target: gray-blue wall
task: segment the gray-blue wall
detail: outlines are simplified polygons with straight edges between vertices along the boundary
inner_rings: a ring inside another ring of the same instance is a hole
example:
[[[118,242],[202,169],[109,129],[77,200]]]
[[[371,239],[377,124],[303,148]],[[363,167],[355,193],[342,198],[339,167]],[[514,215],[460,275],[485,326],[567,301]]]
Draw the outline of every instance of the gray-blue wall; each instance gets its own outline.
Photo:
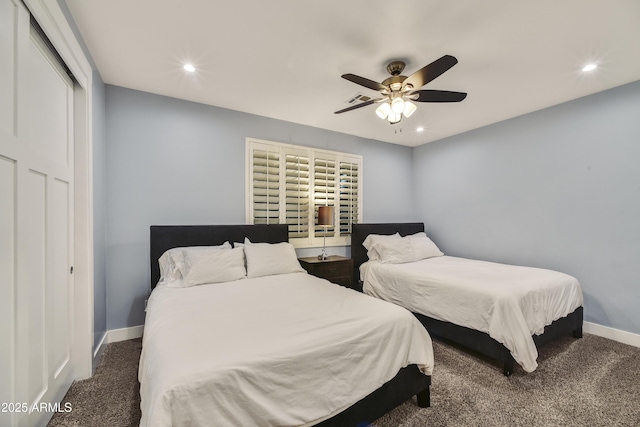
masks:
[[[154,224],[245,224],[245,137],[251,137],[363,155],[364,221],[415,221],[411,180],[412,149],[315,128],[108,85],[106,89],[107,181],[107,231],[106,278],[107,328],[112,329],[141,325],[144,321],[144,301],[149,296],[149,226]],[[346,253],[346,248],[331,248],[328,253]]]
[[[371,222],[421,220],[446,254],[556,269],[576,276],[583,283],[587,321],[640,334],[640,316],[634,314],[640,300],[640,168],[635,165],[640,156],[640,81],[413,149],[290,123],[107,85],[106,89],[107,179],[106,300],[108,329],[139,325],[144,321],[143,305],[148,293],[148,226],[154,224],[244,223],[244,174],[245,136],[354,153],[364,155],[364,221]],[[333,253],[349,253],[345,248],[333,248]],[[307,249],[302,255],[316,253]]]
[[[106,226],[107,222],[106,213],[107,205],[106,190],[107,186],[106,163],[105,86],[98,71],[93,71],[92,94],[92,133],[93,139],[92,143],[93,161],[93,214],[94,238],[94,352],[107,331],[106,280]]]
[[[416,202],[416,214],[445,254],[555,269],[576,276],[582,284],[585,298],[585,321],[640,334],[640,171],[640,82],[636,82],[416,148],[413,154],[413,174]]]

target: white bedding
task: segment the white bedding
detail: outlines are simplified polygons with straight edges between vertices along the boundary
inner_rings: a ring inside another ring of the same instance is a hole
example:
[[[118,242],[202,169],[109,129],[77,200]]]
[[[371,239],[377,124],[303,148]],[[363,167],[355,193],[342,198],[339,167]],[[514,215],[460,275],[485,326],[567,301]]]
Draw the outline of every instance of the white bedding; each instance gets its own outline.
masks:
[[[551,270],[502,264],[447,256],[442,256],[404,264],[383,264],[379,262],[369,261],[363,264],[360,269],[364,292],[368,294],[404,307],[413,312],[487,333],[493,338],[504,345],[526,372],[536,370],[538,353],[532,335],[543,334],[545,326],[567,315],[583,304],[582,292],[578,281],[572,276]]]
[[[401,368],[416,363],[423,373],[430,375],[434,366],[431,339],[419,322],[407,310],[303,273],[293,273],[176,289],[160,286],[154,289],[148,303],[139,371],[142,417],[140,426],[277,426],[313,425],[340,412],[392,379]]]

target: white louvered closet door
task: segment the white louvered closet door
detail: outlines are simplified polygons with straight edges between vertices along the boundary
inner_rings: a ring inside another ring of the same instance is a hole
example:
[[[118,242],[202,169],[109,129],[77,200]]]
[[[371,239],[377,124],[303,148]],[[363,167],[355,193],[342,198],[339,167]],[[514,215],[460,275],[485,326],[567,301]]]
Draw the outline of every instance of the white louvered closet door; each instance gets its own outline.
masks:
[[[14,403],[11,411],[0,413],[0,426],[32,426],[45,424],[52,414],[51,409],[40,405],[59,401],[70,385],[73,373],[73,323],[74,319],[72,262],[73,256],[73,84],[47,46],[31,26],[29,13],[19,0],[0,0],[0,338],[2,342],[0,353],[0,401]],[[23,409],[33,409],[35,404],[38,410],[24,414]]]

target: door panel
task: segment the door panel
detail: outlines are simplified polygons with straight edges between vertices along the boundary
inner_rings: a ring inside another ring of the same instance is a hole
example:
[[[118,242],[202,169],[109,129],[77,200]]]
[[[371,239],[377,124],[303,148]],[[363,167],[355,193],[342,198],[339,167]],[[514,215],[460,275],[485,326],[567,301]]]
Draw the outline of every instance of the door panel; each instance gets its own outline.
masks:
[[[69,243],[70,229],[69,225],[70,219],[69,205],[70,193],[69,183],[54,178],[51,188],[51,215],[50,222],[52,239],[50,249],[51,283],[48,287],[47,310],[48,316],[49,336],[51,340],[49,366],[54,378],[58,377],[66,366],[70,358],[71,344],[70,340],[73,314],[71,275],[68,269],[71,264],[69,257],[71,248]]]
[[[25,348],[20,349],[27,354],[27,361],[26,372],[28,378],[27,387],[22,401],[31,405],[38,402],[46,390],[46,335],[45,331],[46,259],[46,175],[30,170],[28,174],[28,183],[25,195],[29,213],[27,217],[27,235],[26,244],[29,255],[29,268],[26,283],[19,283],[20,287],[26,286],[26,292],[22,293],[22,302],[17,309],[22,312],[28,326],[23,332]]]
[[[69,133],[68,122],[67,93],[69,89],[70,83],[63,70],[58,70],[57,60],[51,54],[39,35],[32,29],[30,39],[30,47],[28,69],[29,78],[28,107],[28,119],[29,123],[27,139],[30,149],[48,160],[53,161],[60,165],[68,166],[69,155],[68,138]]]

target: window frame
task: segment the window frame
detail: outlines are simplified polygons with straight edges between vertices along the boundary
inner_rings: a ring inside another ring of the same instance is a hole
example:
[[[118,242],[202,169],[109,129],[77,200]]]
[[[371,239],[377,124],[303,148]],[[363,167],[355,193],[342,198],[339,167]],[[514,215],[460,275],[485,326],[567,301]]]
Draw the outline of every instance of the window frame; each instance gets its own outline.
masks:
[[[286,154],[308,157],[308,203],[309,207],[307,223],[308,235],[304,237],[290,237],[288,241],[298,248],[312,248],[325,246],[350,246],[351,237],[350,233],[341,236],[340,215],[341,182],[340,178],[341,162],[357,165],[357,194],[356,223],[362,221],[363,209],[363,156],[354,154],[285,143],[270,141],[247,137],[245,141],[245,219],[247,224],[254,224],[254,154],[254,150],[265,150],[278,153],[279,167],[278,171],[279,183],[278,221],[281,225],[286,223],[287,206],[286,199]],[[315,201],[315,163],[317,159],[335,161],[335,167],[334,190],[332,196],[328,198],[328,204],[334,206],[334,224],[331,235],[326,235],[326,244],[322,233],[316,232],[317,205]],[[353,221],[347,222],[349,228]],[[349,182],[350,189],[353,183]]]

